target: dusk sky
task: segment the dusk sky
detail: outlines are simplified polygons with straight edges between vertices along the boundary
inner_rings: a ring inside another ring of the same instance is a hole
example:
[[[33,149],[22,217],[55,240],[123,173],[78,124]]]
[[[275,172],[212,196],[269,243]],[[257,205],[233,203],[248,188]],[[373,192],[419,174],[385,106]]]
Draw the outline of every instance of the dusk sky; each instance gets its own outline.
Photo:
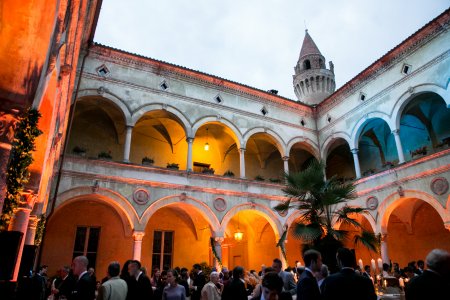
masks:
[[[379,0],[375,1],[355,0],[328,0],[316,1],[294,0],[172,0],[157,1],[131,0],[104,0],[94,40],[99,43],[218,76],[264,90],[275,89],[279,91],[279,95],[296,100],[292,85],[293,68],[297,62],[306,27],[327,61],[332,60],[335,66],[337,89],[383,55],[449,7],[449,0]]]

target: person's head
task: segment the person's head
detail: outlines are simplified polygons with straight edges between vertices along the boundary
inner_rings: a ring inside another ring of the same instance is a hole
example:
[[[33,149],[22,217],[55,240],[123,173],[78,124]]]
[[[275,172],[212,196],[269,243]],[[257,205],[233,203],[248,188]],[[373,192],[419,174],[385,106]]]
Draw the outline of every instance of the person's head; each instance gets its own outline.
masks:
[[[223,278],[224,279],[229,279],[230,276],[229,271],[225,266],[222,270]]]
[[[124,264],[121,271],[120,276],[122,279],[127,278],[130,276],[128,269],[129,264],[133,261],[131,260],[127,260]]]
[[[120,263],[116,261],[114,261],[110,263],[108,267],[108,273],[109,277],[115,277],[119,275],[120,271]]]
[[[171,269],[167,271],[167,283],[171,285],[176,285],[177,283],[178,274],[177,270],[173,269]]]
[[[63,266],[60,270],[61,277],[64,278],[68,275],[69,275],[70,271],[70,267],[68,266]]]
[[[272,267],[275,271],[276,273],[280,273],[282,269],[282,263],[280,259],[276,258],[273,260]],[[264,272],[266,272],[265,270]]]
[[[40,267],[39,265],[38,272],[41,275],[46,275],[48,268],[48,266],[46,265],[41,265]]]
[[[320,271],[316,273],[316,276],[317,280],[323,279],[329,276],[329,271],[327,265],[323,264],[322,265]]]
[[[138,260],[133,260],[129,263],[128,267],[128,271],[131,277],[132,276],[137,277],[141,271],[140,272],[141,264]]]
[[[215,284],[219,281],[219,273],[215,271],[214,271],[210,273],[210,281]]]
[[[202,269],[200,264],[194,264],[193,266],[193,270],[195,274],[198,274],[201,270]]]
[[[91,267],[88,269],[88,272],[91,277],[92,276],[95,274],[95,269]]]
[[[406,267],[405,272],[406,276],[409,278],[413,278],[415,275],[414,271],[414,267],[410,265]]]
[[[346,267],[353,268],[354,268],[355,264],[355,258],[353,254],[350,249],[346,248],[339,248],[336,255],[336,259],[339,267],[342,268]]]
[[[236,266],[233,270],[233,278],[234,280],[238,280],[239,278],[243,278],[244,276],[244,268],[240,266]]]
[[[427,255],[426,260],[426,264],[427,268],[431,270],[436,272],[442,276],[446,277],[450,277],[450,253],[444,250],[440,249],[434,249]]]
[[[312,249],[305,251],[303,255],[303,259],[306,267],[310,269],[312,272],[316,272],[320,271],[322,264],[322,258],[320,252],[319,252],[315,250]]]
[[[278,277],[278,273],[274,272],[265,272],[264,278],[262,280],[262,294],[264,295],[264,299],[277,299],[280,294],[281,294],[283,286],[283,281],[279,275]]]
[[[418,260],[417,265],[419,266],[417,267],[423,270],[424,268],[424,261],[422,260]]]
[[[161,275],[159,280],[159,284],[162,286],[165,286],[167,283],[168,275],[167,277],[167,272],[168,271],[165,270],[161,271]]]
[[[365,265],[364,268],[365,272],[370,273],[371,269],[372,268],[368,265]]]
[[[78,256],[73,259],[72,266],[74,275],[78,276],[82,273],[86,271],[87,271],[87,269],[89,262],[86,256]]]
[[[159,269],[160,268],[154,268],[152,272],[152,277],[153,277],[157,279],[160,277],[161,273]]]

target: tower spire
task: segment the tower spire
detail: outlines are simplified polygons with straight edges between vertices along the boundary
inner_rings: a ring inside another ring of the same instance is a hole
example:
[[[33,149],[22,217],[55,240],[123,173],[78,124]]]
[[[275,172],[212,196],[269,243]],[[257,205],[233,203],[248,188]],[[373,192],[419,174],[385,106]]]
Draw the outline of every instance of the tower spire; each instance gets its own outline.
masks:
[[[327,69],[325,65],[325,59],[312,38],[308,32],[308,29],[305,29],[305,33],[298,61],[295,67],[295,74],[293,78],[294,91],[299,101],[312,105],[318,104],[332,93],[334,92],[335,88],[334,66],[330,60],[330,69]]]

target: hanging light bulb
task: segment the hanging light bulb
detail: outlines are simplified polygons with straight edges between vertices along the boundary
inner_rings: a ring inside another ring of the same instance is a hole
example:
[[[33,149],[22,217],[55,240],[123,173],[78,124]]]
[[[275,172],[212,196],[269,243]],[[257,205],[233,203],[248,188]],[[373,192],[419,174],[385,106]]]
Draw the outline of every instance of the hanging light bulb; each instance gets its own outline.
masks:
[[[235,233],[234,234],[234,239],[237,241],[241,241],[243,238],[243,233],[244,232],[240,231],[239,224],[239,213],[238,216],[238,227]]]
[[[207,151],[209,150],[208,135],[208,128],[206,128],[206,142],[204,146],[204,150]]]

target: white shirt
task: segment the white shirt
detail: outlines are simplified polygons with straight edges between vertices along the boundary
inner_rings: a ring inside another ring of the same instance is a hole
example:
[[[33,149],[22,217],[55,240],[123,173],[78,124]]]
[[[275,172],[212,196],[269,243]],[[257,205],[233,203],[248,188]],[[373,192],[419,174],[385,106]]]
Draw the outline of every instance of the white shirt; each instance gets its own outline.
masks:
[[[136,276],[136,280],[137,282],[139,278],[143,272],[141,270],[138,275]]]
[[[78,280],[80,280],[84,274],[88,272],[87,270],[83,272],[79,275]]]

